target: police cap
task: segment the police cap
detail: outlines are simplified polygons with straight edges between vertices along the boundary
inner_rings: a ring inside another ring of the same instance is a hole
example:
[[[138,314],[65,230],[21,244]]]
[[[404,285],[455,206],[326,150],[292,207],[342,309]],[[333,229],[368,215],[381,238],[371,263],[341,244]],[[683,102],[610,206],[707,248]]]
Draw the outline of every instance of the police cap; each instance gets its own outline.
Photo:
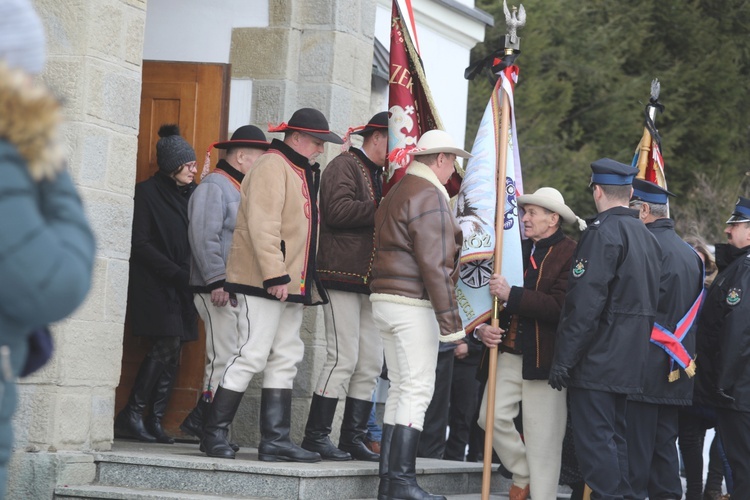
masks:
[[[608,158],[603,158],[593,162],[590,166],[592,173],[590,185],[596,184],[605,185],[630,185],[638,172],[637,168],[624,164]]]
[[[742,197],[739,197],[734,210],[730,217],[726,222],[728,224],[740,223],[745,222],[750,222],[750,199]]]
[[[668,203],[668,196],[675,196],[674,194],[652,182],[639,179],[633,179],[633,194],[630,200],[637,201],[642,201],[653,204],[659,204],[664,205]]]

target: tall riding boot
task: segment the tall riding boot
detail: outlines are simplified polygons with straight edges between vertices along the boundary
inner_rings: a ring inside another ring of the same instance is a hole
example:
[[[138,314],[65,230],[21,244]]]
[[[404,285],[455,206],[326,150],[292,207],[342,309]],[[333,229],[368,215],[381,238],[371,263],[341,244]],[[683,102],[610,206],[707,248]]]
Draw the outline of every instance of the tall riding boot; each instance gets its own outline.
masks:
[[[211,402],[203,398],[203,394],[201,394],[195,406],[181,424],[180,428],[184,433],[192,435],[200,439],[203,437],[203,430],[204,420],[210,410]]]
[[[380,459],[379,466],[379,476],[380,480],[377,500],[388,500],[389,490],[389,480],[388,476],[389,470],[389,458],[394,427],[393,425],[388,424],[384,424],[382,430]]]
[[[167,434],[164,430],[161,423],[167,408],[178,369],[178,363],[176,358],[172,363],[166,365],[160,376],[154,386],[152,394],[152,411],[145,421],[145,425],[148,432],[154,436],[159,443],[170,444],[174,444],[174,439]]]
[[[155,442],[156,438],[146,430],[143,420],[143,414],[152,390],[164,367],[163,363],[147,356],[141,364],[132,389],[128,403],[116,416],[114,424],[114,433],[116,438],[131,438],[146,442]]]
[[[372,401],[363,400],[347,397],[341,429],[339,444],[339,448],[344,451],[349,453],[353,458],[357,460],[377,462],[380,459],[380,455],[369,450],[366,446],[364,442],[367,432],[367,425],[372,409],[373,405]]]
[[[196,437],[201,441],[203,437],[203,431],[204,421],[207,417],[210,410],[211,402],[204,398],[203,394],[201,394],[197,403],[193,410],[189,413],[180,426],[181,431]],[[241,448],[237,444],[230,442],[229,445],[236,453]],[[204,451],[202,445],[201,446],[201,451]]]
[[[261,432],[261,440],[258,448],[259,460],[266,461],[317,462],[321,460],[320,453],[308,451],[293,443],[290,438],[292,389],[262,389],[260,422]]]
[[[389,469],[389,500],[446,500],[445,496],[431,495],[420,488],[416,480],[416,457],[421,431],[414,428],[401,425],[395,425],[391,442]]]
[[[305,432],[305,436],[302,442],[301,447],[309,451],[319,453],[324,460],[341,461],[351,460],[352,456],[348,453],[334,446],[329,437],[332,428],[332,424],[338,400],[337,398],[327,398],[317,394],[313,394],[307,422]]]
[[[205,422],[201,444],[201,448],[209,457],[235,459],[235,451],[231,446],[227,439],[229,426],[232,422],[242,399],[244,392],[233,391],[219,386],[205,418]]]

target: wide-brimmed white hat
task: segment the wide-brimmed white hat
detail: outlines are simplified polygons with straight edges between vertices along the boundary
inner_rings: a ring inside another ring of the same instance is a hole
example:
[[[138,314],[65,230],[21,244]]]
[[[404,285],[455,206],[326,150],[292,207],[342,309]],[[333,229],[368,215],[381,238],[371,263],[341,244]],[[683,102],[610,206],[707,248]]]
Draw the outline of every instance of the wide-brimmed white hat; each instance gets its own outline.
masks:
[[[442,130],[434,129],[423,134],[419,140],[416,148],[408,151],[408,153],[414,156],[441,153],[451,153],[464,158],[470,158],[472,155],[464,150],[457,147],[449,134]]]
[[[532,194],[519,196],[517,201],[520,206],[529,205],[536,205],[547,209],[560,215],[563,220],[568,223],[575,223],[578,219],[574,212],[566,205],[563,196],[557,189],[549,187],[542,187]]]

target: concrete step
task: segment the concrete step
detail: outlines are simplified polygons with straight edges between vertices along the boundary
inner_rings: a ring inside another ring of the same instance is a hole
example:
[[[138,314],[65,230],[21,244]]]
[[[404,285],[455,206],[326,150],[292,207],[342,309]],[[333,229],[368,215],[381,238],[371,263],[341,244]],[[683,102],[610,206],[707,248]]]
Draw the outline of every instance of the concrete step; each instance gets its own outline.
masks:
[[[206,495],[191,493],[187,493],[182,491],[154,490],[109,486],[96,484],[94,485],[72,486],[63,486],[55,488],[55,499],[76,500],[173,500],[222,500],[229,497],[224,496]],[[261,500],[257,497],[249,497],[236,497],[234,498],[249,500]]]
[[[257,450],[253,448],[243,448],[234,460],[213,459],[205,456],[195,444],[180,443],[173,445],[148,444],[118,440],[114,443],[112,451],[94,453],[94,459],[97,464],[97,486],[143,490],[148,494],[153,491],[180,492],[184,494],[206,495],[227,498],[271,498],[324,500],[329,499],[352,499],[375,498],[379,483],[377,463],[356,461],[342,462],[322,462],[311,464],[258,461]],[[477,494],[481,492],[482,464],[423,459],[417,459],[418,481],[425,490],[447,496]],[[496,492],[508,492],[509,481],[497,474],[493,474],[491,491]]]

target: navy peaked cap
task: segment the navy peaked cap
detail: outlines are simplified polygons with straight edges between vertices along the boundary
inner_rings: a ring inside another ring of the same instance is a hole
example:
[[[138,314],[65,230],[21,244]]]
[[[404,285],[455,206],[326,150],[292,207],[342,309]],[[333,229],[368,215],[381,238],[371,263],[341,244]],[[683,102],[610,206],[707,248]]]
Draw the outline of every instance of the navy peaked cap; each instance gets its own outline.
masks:
[[[638,200],[654,204],[667,204],[669,196],[675,196],[674,194],[654,183],[640,179],[634,179],[632,184],[633,186],[633,194],[631,198],[633,200]]]
[[[729,224],[746,222],[750,222],[750,199],[743,197],[739,197],[734,210],[730,217],[726,223]]]
[[[630,185],[638,172],[637,168],[624,164],[608,158],[603,158],[593,162],[590,166],[592,171],[591,184],[610,185]]]

